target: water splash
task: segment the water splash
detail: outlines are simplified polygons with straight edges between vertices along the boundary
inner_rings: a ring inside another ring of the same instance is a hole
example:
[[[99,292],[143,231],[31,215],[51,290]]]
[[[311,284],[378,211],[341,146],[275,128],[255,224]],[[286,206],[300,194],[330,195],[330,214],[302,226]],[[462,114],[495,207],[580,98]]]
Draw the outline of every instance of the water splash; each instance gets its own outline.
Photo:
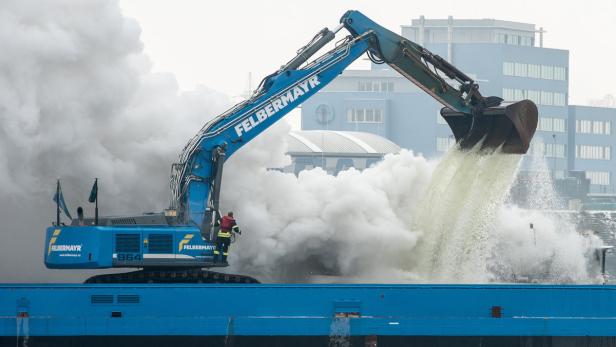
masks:
[[[521,157],[517,155],[503,154],[498,151],[487,156],[476,147],[469,151],[449,150],[436,169],[426,194],[415,215],[415,227],[423,233],[417,251],[420,260],[418,270],[428,278],[435,281],[476,282],[484,282],[488,280],[486,262],[489,254],[488,239],[498,212],[503,203],[516,174]]]
[[[330,331],[328,345],[330,347],[351,347],[350,334],[350,318],[346,317],[334,317],[330,326]]]

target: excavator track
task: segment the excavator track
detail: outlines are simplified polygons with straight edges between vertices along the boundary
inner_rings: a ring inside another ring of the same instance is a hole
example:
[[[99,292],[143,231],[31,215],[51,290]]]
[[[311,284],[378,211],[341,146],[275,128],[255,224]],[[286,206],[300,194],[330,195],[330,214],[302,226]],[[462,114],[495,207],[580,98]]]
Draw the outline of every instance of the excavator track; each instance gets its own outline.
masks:
[[[126,273],[108,274],[99,275],[88,278],[84,283],[87,284],[141,284],[164,283],[179,283],[177,284],[196,283],[227,284],[256,284],[260,283],[258,280],[249,276],[223,273],[199,269],[166,269],[162,270],[140,270]]]

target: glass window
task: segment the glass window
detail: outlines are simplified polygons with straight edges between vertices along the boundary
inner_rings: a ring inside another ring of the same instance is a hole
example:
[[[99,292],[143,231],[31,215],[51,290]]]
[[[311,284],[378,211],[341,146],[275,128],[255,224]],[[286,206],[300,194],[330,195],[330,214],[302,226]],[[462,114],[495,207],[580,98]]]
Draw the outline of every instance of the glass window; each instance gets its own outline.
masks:
[[[375,109],[374,116],[375,122],[378,123],[383,123],[383,111],[380,109]]]
[[[545,156],[547,157],[564,158],[565,156],[565,148],[564,144],[559,144],[548,143],[545,147]]]
[[[514,45],[518,45],[519,40],[519,36],[517,35],[513,35],[509,34],[511,35],[507,35],[507,44]]]
[[[386,81],[382,81],[380,84],[380,91],[384,92],[387,91],[388,91],[387,84],[387,82]]]
[[[546,79],[550,79],[548,80],[554,79],[554,68],[553,66],[543,65],[541,67],[541,78]]]
[[[521,89],[515,89],[514,92],[514,99],[512,100],[519,101],[524,99],[524,91]]]
[[[563,67],[554,67],[554,79],[557,80],[562,80],[562,81],[566,80],[566,69]]]
[[[364,109],[356,109],[355,112],[355,118],[357,122],[364,122],[365,120],[364,113]]]
[[[611,160],[611,147],[607,146],[603,147],[604,146],[576,145],[576,158],[586,159],[605,160]]]
[[[592,122],[588,120],[578,120],[579,124],[580,124],[579,129],[579,133],[591,133]]]
[[[521,36],[520,39],[520,44],[523,46],[532,46],[532,37],[525,36]]]
[[[502,33],[498,33],[496,37],[497,39],[497,43],[503,43],[503,44],[507,42],[507,35]]]
[[[603,134],[603,122],[601,121],[594,121],[592,122],[593,126],[593,134]]]
[[[541,100],[540,98],[541,94],[540,91],[531,90],[527,90],[526,93],[526,98],[536,103],[537,104],[541,104]]]
[[[355,121],[354,118],[354,110],[352,109],[347,109],[347,122],[351,123]]]
[[[394,83],[392,82],[388,82],[387,87],[387,91],[392,92],[394,91]]]
[[[553,105],[556,106],[564,106],[565,104],[565,100],[566,98],[564,93],[559,93],[555,92],[554,94],[553,92]]]
[[[546,105],[552,105],[553,103],[553,92],[541,91],[541,104]]]
[[[514,89],[507,88],[503,88],[503,99],[509,101],[514,101],[515,99]]]
[[[534,64],[528,64],[528,77],[535,78],[540,78],[541,76],[541,70],[540,65]]]
[[[565,132],[566,130],[566,128],[565,123],[566,125],[565,119],[559,118],[553,118],[553,127],[552,131],[559,132]]]
[[[374,110],[372,109],[366,109],[365,113],[366,121],[367,122],[374,122]]]
[[[610,172],[600,171],[586,171],[586,178],[590,180],[590,184],[595,185],[610,185]]]
[[[503,62],[503,75],[510,76],[514,76],[515,71],[515,67],[514,69],[515,64],[511,62]]]
[[[347,122],[352,123],[383,123],[383,110],[376,108],[358,108],[356,109],[347,109]]]
[[[606,121],[605,124],[604,128],[606,136],[607,135],[611,135],[611,121]]]
[[[539,130],[544,131],[552,131],[553,127],[553,118],[545,117],[540,117],[539,122]]]
[[[515,71],[515,76],[522,77],[527,77],[527,64],[519,63],[515,63],[514,67]]]

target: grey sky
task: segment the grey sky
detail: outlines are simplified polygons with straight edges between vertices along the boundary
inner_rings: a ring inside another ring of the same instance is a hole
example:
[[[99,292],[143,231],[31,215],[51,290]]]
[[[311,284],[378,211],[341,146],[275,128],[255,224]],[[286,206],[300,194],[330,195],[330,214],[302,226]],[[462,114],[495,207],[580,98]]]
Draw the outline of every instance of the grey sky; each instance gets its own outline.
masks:
[[[222,1],[218,2],[191,0],[164,1],[160,0],[119,0],[125,14],[136,19],[142,27],[142,39],[156,71],[167,71],[175,74],[182,89],[191,89],[197,84],[203,84],[233,96],[241,94],[247,89],[247,74],[252,71],[255,83],[267,74],[276,69],[292,56],[296,50],[324,26],[334,27],[343,13],[349,9],[357,9],[387,27],[399,32],[400,25],[409,24],[411,19],[424,15],[429,18],[442,18],[450,15],[460,18],[491,18],[532,23],[548,31],[545,37],[545,47],[570,49],[570,103],[585,104],[590,99],[602,98],[606,94],[616,94],[616,70],[613,65],[616,52],[614,36],[616,32],[616,0],[561,1],[555,0],[518,0],[514,1],[480,0],[458,1],[453,0],[423,1],[360,0],[356,1],[323,0],[297,1]]]

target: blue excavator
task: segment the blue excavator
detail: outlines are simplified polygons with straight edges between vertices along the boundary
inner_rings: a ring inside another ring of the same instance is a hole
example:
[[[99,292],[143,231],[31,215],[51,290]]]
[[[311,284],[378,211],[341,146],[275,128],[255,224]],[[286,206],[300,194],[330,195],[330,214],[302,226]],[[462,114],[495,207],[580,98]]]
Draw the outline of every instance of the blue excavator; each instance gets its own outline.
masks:
[[[172,164],[170,208],[161,213],[119,217],[103,217],[79,223],[74,219],[70,225],[54,225],[48,228],[46,234],[45,265],[53,269],[139,268],[132,272],[97,275],[88,279],[86,283],[253,283],[258,281],[248,276],[220,273],[209,269],[229,265],[214,261],[215,239],[220,217],[219,203],[224,162],[239,149],[331,82],[348,66],[365,53],[376,64],[385,63],[444,105],[441,114],[449,125],[460,147],[465,150],[477,146],[493,152],[496,148],[506,153],[526,153],[537,126],[538,114],[536,105],[530,99],[506,104],[500,97],[482,97],[475,81],[442,58],[422,47],[380,26],[358,11],[347,11],[335,29],[324,28],[309,42],[298,51],[296,56],[278,70],[264,78],[252,96],[207,123],[185,146],[176,164]],[[308,61],[344,28],[350,33],[335,44],[334,48],[315,59]]]

